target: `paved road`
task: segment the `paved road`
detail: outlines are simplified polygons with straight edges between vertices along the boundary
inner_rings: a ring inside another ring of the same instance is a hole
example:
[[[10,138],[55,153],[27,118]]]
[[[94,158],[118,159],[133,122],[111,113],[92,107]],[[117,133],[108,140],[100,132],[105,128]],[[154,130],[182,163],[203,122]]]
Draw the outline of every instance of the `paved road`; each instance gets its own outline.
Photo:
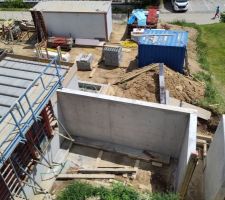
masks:
[[[186,12],[191,13],[214,13],[216,11],[216,7],[219,6],[220,6],[221,11],[225,11],[225,1],[223,0],[189,0],[189,10]],[[162,6],[160,10],[163,13],[168,13],[172,12],[172,8],[171,5],[170,0],[164,0],[164,4]]]
[[[218,23],[219,21],[219,19],[218,18],[214,19],[212,19],[213,15],[213,13],[190,13],[186,12],[188,13],[160,13],[160,20],[166,22],[170,22],[178,20],[185,20],[187,22],[193,22],[197,24],[205,24]]]
[[[194,13],[190,12],[182,13],[160,12],[160,20],[167,22],[169,22],[177,20],[184,20],[188,22],[194,22],[198,24],[204,24],[215,23],[219,21],[219,19],[214,20],[210,19],[213,17],[213,13]],[[16,12],[5,11],[1,11],[0,14],[0,18],[9,19],[18,19],[16,20],[26,19],[31,20],[31,16],[29,12],[20,12],[14,11]],[[123,20],[124,21],[126,22],[126,14],[113,14],[113,19],[119,21]]]
[[[31,20],[32,18],[30,12],[26,12],[14,11],[0,11],[0,19],[13,19],[20,20],[24,19]]]

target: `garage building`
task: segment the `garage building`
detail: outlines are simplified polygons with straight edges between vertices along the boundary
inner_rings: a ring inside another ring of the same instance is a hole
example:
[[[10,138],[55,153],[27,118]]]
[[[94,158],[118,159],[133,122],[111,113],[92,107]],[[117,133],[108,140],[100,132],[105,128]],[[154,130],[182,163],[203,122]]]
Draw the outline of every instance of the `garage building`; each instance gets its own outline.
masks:
[[[112,30],[112,18],[111,1],[44,1],[39,3],[30,10],[33,11],[38,11],[42,12],[42,13],[47,30],[49,36],[63,36],[67,37],[71,36],[74,39],[78,38],[87,39],[95,39],[104,40],[108,41],[110,37]]]

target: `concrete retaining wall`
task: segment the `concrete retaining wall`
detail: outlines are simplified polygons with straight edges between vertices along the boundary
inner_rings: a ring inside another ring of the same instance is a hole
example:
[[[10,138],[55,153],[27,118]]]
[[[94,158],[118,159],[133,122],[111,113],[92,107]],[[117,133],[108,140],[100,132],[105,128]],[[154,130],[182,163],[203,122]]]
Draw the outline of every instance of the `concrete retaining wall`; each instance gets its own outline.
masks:
[[[91,93],[66,89],[61,90],[63,91],[58,91],[58,105],[60,113],[59,116],[64,123],[64,125],[72,135],[85,137],[97,140],[105,141],[123,145],[139,149],[145,149],[172,156],[172,157],[179,158],[180,152],[190,119],[190,114],[195,112],[195,111],[174,107],[140,101]],[[196,126],[196,121],[192,124]]]
[[[178,169],[178,173],[177,184],[176,186],[179,191],[179,187],[182,183],[183,178],[185,174],[186,169],[191,153],[195,153],[196,146],[196,142],[197,124],[197,114],[190,114],[190,117],[186,127],[186,131],[185,136],[183,140],[179,157]]]
[[[182,181],[185,174],[187,164],[191,153],[195,153],[196,149],[197,112],[193,110],[146,102],[110,96],[67,89],[63,89],[57,91],[59,119],[72,136],[80,136],[92,139],[121,145],[143,150],[149,150],[168,155],[173,157],[179,159],[176,181],[176,188],[178,189]]]
[[[225,198],[225,116],[224,114],[218,126],[212,142],[208,151],[207,156],[206,166],[204,174],[205,196],[205,200],[221,200]]]

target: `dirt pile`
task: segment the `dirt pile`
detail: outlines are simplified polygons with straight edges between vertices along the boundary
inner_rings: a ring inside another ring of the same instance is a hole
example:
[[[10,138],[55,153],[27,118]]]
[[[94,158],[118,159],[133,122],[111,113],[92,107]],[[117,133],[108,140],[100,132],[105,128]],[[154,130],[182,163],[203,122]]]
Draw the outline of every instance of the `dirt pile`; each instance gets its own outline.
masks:
[[[131,80],[113,87],[115,91],[115,96],[125,97],[128,98],[148,101],[153,102],[159,102],[159,71],[158,67],[149,71],[138,76]],[[205,92],[205,88],[204,84],[196,81],[189,77],[187,77],[170,69],[166,67],[164,69],[166,89],[170,91],[170,96],[181,100],[190,103],[192,103],[203,98]]]

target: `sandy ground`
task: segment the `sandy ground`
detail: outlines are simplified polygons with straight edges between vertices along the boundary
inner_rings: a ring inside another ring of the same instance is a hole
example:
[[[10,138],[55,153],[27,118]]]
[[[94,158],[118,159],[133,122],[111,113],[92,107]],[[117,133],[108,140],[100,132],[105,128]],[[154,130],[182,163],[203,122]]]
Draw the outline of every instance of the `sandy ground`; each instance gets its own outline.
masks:
[[[101,180],[89,180],[88,182],[95,185],[108,187],[116,182],[120,182],[126,185],[131,186],[141,192],[147,191],[150,192],[165,192],[171,190],[174,179],[173,175],[176,165],[176,161],[171,158],[170,165],[164,165],[160,167],[153,166],[150,162],[140,161],[138,168],[136,179],[131,179],[131,174],[121,175],[117,175],[114,180],[109,180],[105,179]],[[62,173],[76,173],[78,168],[96,168],[96,159],[99,153],[99,150],[87,147],[77,145],[73,145],[70,150],[67,161],[68,168]],[[134,168],[136,160],[123,155],[117,153],[107,152],[104,151],[102,156],[98,163],[98,167],[111,167]],[[56,181],[52,189],[52,193],[57,194],[69,184],[70,184],[74,181]]]
[[[84,72],[78,71],[76,74],[79,79],[91,82],[102,83],[106,84],[111,83],[111,84],[119,80],[128,72],[132,72],[138,68],[136,59],[137,53],[137,48],[130,49],[126,48],[123,50],[122,61],[120,67],[106,67],[103,62],[96,64],[100,61],[102,54],[102,48],[99,47],[95,48],[88,48],[74,47],[70,52],[71,57],[69,62],[74,62],[76,56],[82,53],[87,54],[92,53],[94,57],[93,65],[97,68],[93,76],[93,78],[89,78],[91,71]],[[202,96],[204,90],[192,86],[199,83],[192,80],[182,76],[176,78],[171,71],[171,84],[170,89],[172,94],[176,95],[175,97],[179,98],[184,98],[185,94],[188,96],[183,100],[189,101],[187,99],[193,98],[197,98]],[[139,83],[135,83],[136,85],[139,84],[136,90],[144,92],[143,88],[147,89],[148,91],[151,90],[149,94],[153,94],[153,97],[143,99],[143,94],[134,98],[139,99],[153,101],[157,101],[157,94],[158,90],[156,81],[157,73],[150,72],[139,76]],[[189,32],[188,54],[188,58],[189,68],[191,73],[195,73],[201,70],[201,69],[197,61],[196,50],[196,45],[195,41],[198,33],[194,29],[178,27],[178,26],[169,25],[171,29],[183,29]],[[29,39],[31,40],[23,42],[13,45],[5,44],[2,42],[0,42],[0,48],[12,49],[15,54],[30,56],[34,56],[33,52],[34,48],[35,40]],[[119,42],[124,39],[124,34],[126,30],[126,24],[113,24],[113,31],[111,38],[111,43],[118,45]],[[125,95],[127,98],[132,96],[126,96],[126,90],[127,85],[121,85],[120,88],[120,94]],[[143,183],[145,179],[143,175],[136,179]],[[179,87],[173,85],[177,82],[181,83]],[[156,175],[155,178],[157,180],[161,180],[160,176]],[[130,86],[131,90],[133,90],[131,81]],[[183,81],[183,79],[187,79],[187,81]],[[169,84],[169,80],[165,83]],[[157,184],[161,185],[156,181]],[[175,90],[173,92],[174,86]],[[149,184],[149,179],[147,180]]]

